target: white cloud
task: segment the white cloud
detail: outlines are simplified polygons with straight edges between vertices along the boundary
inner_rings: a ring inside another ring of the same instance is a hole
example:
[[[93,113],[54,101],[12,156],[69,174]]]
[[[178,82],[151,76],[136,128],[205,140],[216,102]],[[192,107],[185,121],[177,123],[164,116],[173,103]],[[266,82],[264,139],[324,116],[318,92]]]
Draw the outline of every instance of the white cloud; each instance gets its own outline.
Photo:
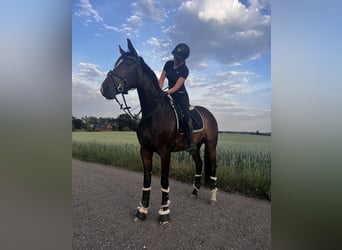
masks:
[[[206,22],[212,20],[222,23],[233,22],[237,22],[246,15],[246,10],[244,6],[237,0],[231,1],[189,1],[184,4],[184,8],[188,8],[190,10],[197,12],[198,18]]]
[[[158,1],[148,0],[139,0],[131,4],[133,10],[131,16],[126,19],[127,23],[123,23],[120,27],[112,31],[116,31],[121,33],[126,34],[126,36],[130,37],[134,36],[139,37],[139,28],[147,22],[162,22],[167,17],[164,10],[161,5]]]
[[[80,62],[82,63],[79,63],[80,70],[78,74],[80,76],[87,78],[92,78],[106,75],[106,73],[105,72],[101,72],[97,67],[99,66],[91,63],[86,63]]]
[[[216,60],[221,63],[228,64],[238,64],[242,62],[255,59],[261,56],[263,52],[268,52],[270,48],[270,15],[262,15],[261,11],[255,11],[256,7],[261,8],[267,5],[255,0],[247,7],[236,0],[191,0],[183,3],[180,8],[173,27],[169,27],[166,32],[171,37],[172,43],[187,42],[191,49],[191,57],[188,61],[194,64],[205,62],[204,58],[209,59]]]
[[[80,8],[75,14],[79,16],[84,16],[91,17],[97,22],[103,22],[103,17],[94,9],[92,5],[89,1],[90,0],[80,0],[79,4],[78,5]]]
[[[142,21],[142,17],[135,14],[134,14],[126,20],[128,21],[128,22],[132,24],[141,26],[143,24]]]
[[[256,77],[257,76],[254,72],[248,71],[234,71],[230,70],[232,71],[219,71],[216,73],[216,77],[217,75],[219,81],[230,82],[246,83],[250,81],[251,79]]]
[[[98,97],[99,93],[100,86],[105,77],[106,73],[101,71],[97,68],[98,66],[94,64],[82,62],[78,64],[79,70],[75,73],[73,73],[72,78],[72,92],[73,98],[77,98],[76,97],[84,99],[90,98],[90,99]]]
[[[213,74],[198,74],[198,72],[191,74],[187,81],[186,85],[192,88],[197,87],[207,87],[207,93],[213,96],[217,97],[227,95],[243,95],[252,94],[256,91],[260,91],[259,83],[252,83],[258,76],[254,72],[248,71],[235,71],[231,70],[229,71],[218,71]]]
[[[257,129],[261,132],[271,132],[271,110],[255,109],[246,107],[242,107],[230,108],[226,106],[222,106],[221,111],[217,108],[214,109],[215,114],[216,118],[220,120],[219,127],[224,128],[227,130],[236,131],[248,131],[255,132]]]
[[[163,21],[166,17],[166,13],[164,9],[161,6],[158,1],[150,0],[139,0],[132,4],[133,10],[133,15],[129,18],[133,20],[133,21],[139,18],[141,22],[141,20],[148,21]]]
[[[133,15],[129,18],[127,19],[128,23],[124,23],[118,27],[116,26],[111,25],[105,22],[104,19],[88,0],[80,0],[78,5],[76,5],[80,8],[74,14],[80,17],[87,17],[84,21],[84,25],[88,26],[88,25],[94,21],[100,25],[100,28],[109,31],[113,32],[117,32],[125,34],[129,37],[134,36],[132,35],[138,36],[139,32],[138,28],[136,28],[142,24],[141,19],[139,16]],[[97,37],[101,35],[100,33],[96,33],[95,36],[98,36]]]
[[[105,24],[103,24],[103,27],[107,30],[109,30],[117,32],[119,31],[119,27],[118,29],[117,27]]]
[[[146,42],[157,47],[160,47],[162,45],[161,41],[158,40],[158,38],[152,37]]]
[[[170,40],[169,40],[166,38],[161,38],[151,37],[151,38],[147,40],[147,44],[151,45],[153,50],[147,51],[146,55],[149,55],[154,60],[160,62],[160,64],[165,63],[165,60],[169,59],[171,55],[171,50],[172,46]]]
[[[219,123],[219,129],[223,130],[240,131],[255,131],[257,130],[267,132],[271,131],[271,110],[269,109],[251,107],[251,106],[247,104],[242,102],[241,100],[237,100],[232,96],[229,98],[222,96],[215,96],[210,93],[208,93],[203,96],[203,94],[197,94],[195,90],[190,93],[191,97],[191,103],[195,105],[200,105],[205,107],[209,109],[215,116]]]
[[[110,26],[112,25],[103,24],[103,28],[110,31],[115,32],[121,33],[126,35],[128,37],[136,36],[137,38],[139,35],[139,30],[135,27],[131,25],[123,23],[120,27]]]

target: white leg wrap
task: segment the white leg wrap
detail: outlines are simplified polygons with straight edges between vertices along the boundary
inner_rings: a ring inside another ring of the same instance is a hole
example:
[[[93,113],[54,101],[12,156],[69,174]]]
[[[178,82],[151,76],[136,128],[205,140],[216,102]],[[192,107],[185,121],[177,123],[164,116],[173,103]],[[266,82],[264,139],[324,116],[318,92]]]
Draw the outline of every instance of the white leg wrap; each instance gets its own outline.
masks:
[[[217,201],[216,197],[218,189],[216,188],[212,190],[211,191],[211,201],[215,201],[216,202]]]
[[[140,202],[140,206],[137,207],[138,211],[141,213],[147,214],[148,210],[148,208],[145,208]]]
[[[159,212],[160,215],[166,215],[170,213],[170,209],[165,210],[165,211],[162,209],[160,209]]]
[[[201,177],[203,175],[199,174],[200,175],[195,174],[195,177]]]
[[[170,189],[171,188],[165,189],[161,188],[162,192],[169,193]]]
[[[143,186],[142,190],[145,191],[150,191],[151,189],[151,187],[147,188],[144,188]]]
[[[200,191],[199,190],[193,183],[193,187],[196,191]]]
[[[210,179],[216,181],[217,179],[217,177],[210,176]]]
[[[169,206],[171,203],[170,199],[169,201],[168,199],[167,204],[163,205],[161,205],[161,208],[168,207],[169,207]]]

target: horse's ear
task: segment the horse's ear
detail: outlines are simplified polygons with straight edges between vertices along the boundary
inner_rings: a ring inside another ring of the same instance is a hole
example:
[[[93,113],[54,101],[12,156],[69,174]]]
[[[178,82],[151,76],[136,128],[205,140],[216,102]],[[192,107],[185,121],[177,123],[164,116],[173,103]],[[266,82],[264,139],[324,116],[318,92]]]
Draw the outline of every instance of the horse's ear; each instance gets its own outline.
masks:
[[[126,52],[122,49],[120,45],[119,44],[119,48],[121,55],[124,55],[125,53]]]
[[[129,38],[128,40],[127,38],[128,48],[132,53],[134,53],[135,56],[138,57],[138,54],[134,48]]]

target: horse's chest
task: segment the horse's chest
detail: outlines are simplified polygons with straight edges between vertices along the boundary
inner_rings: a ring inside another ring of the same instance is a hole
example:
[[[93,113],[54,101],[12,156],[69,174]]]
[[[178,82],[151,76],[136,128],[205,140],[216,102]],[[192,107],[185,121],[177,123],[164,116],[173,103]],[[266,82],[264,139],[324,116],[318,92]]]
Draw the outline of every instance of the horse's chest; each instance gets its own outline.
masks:
[[[153,135],[149,129],[145,129],[139,128],[137,134],[140,145],[145,146],[151,146],[153,143]]]

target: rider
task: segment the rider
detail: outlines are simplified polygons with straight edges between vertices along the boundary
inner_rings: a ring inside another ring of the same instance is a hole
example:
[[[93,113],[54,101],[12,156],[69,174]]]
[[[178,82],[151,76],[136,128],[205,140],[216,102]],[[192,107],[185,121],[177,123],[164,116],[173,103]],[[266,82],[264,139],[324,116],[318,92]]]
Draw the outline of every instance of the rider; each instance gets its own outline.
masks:
[[[175,102],[180,105],[183,112],[184,119],[185,125],[185,132],[188,142],[188,147],[187,151],[191,153],[195,151],[196,147],[193,141],[193,128],[192,121],[190,117],[189,106],[189,97],[184,84],[189,72],[188,68],[185,63],[185,60],[189,57],[190,49],[188,45],[184,43],[181,43],[176,46],[172,52],[174,59],[166,62],[165,64],[159,80],[159,84],[160,88],[162,88],[166,77],[168,80],[168,87],[167,94],[170,94]]]

